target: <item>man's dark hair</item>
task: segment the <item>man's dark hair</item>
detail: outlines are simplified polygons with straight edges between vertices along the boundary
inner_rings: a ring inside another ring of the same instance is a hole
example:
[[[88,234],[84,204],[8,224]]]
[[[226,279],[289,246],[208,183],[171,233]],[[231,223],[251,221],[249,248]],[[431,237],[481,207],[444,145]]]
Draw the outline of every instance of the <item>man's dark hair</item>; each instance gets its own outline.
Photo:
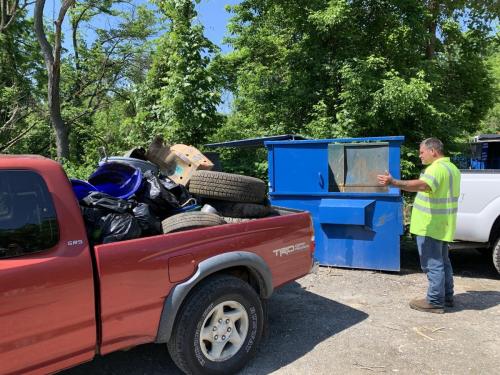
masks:
[[[444,155],[444,146],[442,142],[439,139],[435,138],[427,138],[421,142],[421,145],[428,149],[436,151],[439,155]]]

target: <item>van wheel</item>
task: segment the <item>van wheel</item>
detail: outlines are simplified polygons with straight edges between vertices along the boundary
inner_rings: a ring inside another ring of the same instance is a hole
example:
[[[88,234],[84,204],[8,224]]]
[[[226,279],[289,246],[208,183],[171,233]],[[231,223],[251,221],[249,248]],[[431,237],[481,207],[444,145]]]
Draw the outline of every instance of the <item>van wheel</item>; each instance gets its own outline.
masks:
[[[167,345],[172,359],[181,370],[188,374],[223,374],[234,373],[244,366],[255,353],[261,338],[263,327],[263,310],[261,300],[253,288],[247,283],[238,278],[227,275],[217,275],[210,278],[195,288],[183,305],[176,320],[171,338]]]
[[[200,170],[194,172],[189,182],[189,192],[202,197],[244,203],[259,203],[264,201],[266,194],[266,186],[265,182],[257,178],[229,173]]]
[[[493,263],[498,273],[500,273],[500,236],[499,236],[496,241],[493,247],[493,253],[492,255]]]
[[[218,215],[209,213],[199,212],[187,212],[172,216],[162,221],[162,229],[164,234],[169,233],[205,227],[220,225],[226,223],[223,218]]]

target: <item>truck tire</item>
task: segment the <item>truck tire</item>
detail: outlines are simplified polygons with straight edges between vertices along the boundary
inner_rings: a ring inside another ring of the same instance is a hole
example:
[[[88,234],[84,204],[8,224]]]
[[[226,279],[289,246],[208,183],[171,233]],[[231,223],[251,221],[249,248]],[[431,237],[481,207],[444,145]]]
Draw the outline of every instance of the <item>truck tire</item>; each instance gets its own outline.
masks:
[[[498,273],[500,273],[500,236],[499,236],[496,241],[493,247],[492,257],[493,261],[493,265],[494,265]]]
[[[181,213],[170,217],[162,221],[162,227],[163,233],[170,233],[179,231],[219,225],[226,223],[223,218],[218,215],[209,213],[197,212],[188,212],[184,213]]]
[[[230,202],[222,201],[212,200],[207,202],[212,206],[219,212],[221,216],[236,218],[259,218],[267,216],[271,211],[271,206],[262,204],[250,203],[246,203]]]
[[[221,172],[207,171],[202,170],[200,171],[195,171],[192,176],[189,183],[189,192],[202,197],[223,200],[234,202],[249,203],[259,203],[265,200],[266,192],[266,184],[262,180],[252,177]]]
[[[167,345],[170,354],[175,364],[187,374],[201,375],[206,374],[230,374],[234,373],[244,366],[249,359],[255,354],[262,335],[264,320],[262,303],[256,292],[249,284],[238,278],[228,275],[215,275],[196,287],[187,299],[181,308],[175,322],[171,338]]]

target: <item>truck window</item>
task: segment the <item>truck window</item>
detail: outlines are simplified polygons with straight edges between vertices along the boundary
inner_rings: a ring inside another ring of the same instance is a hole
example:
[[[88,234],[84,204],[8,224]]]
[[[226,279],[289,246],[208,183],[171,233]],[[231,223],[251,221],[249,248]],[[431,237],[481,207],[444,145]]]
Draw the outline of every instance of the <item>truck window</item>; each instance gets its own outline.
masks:
[[[15,170],[0,170],[0,258],[9,258],[46,250],[54,246],[59,241],[59,231],[55,211],[50,194],[42,177],[33,171]]]

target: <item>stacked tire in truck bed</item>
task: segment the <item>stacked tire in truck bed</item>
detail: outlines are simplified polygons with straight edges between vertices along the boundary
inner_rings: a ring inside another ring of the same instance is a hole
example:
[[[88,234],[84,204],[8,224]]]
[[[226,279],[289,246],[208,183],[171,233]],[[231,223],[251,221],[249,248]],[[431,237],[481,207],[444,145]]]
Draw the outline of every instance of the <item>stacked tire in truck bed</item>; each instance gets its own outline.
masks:
[[[213,207],[218,213],[196,212],[188,212],[169,217],[162,222],[163,232],[168,233],[184,230],[230,223],[235,223],[250,220],[254,218],[265,217],[271,213],[271,208],[266,200],[266,183],[258,178],[222,172],[199,170],[192,175],[188,188],[191,194],[200,198],[207,204]]]

